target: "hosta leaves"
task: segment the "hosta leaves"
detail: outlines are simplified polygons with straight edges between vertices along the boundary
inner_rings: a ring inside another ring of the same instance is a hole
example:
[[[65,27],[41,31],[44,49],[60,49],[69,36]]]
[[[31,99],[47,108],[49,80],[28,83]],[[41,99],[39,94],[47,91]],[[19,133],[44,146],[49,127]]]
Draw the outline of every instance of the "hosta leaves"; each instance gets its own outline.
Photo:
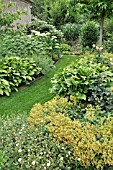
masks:
[[[6,89],[5,88],[4,92],[8,97],[10,94],[10,92]]]
[[[1,83],[7,86],[9,85],[9,82],[7,80],[3,79],[1,80],[2,82]]]
[[[1,88],[0,91],[0,95],[3,95],[4,92]]]
[[[14,57],[5,57],[2,61],[0,67],[0,73],[3,73],[1,74],[0,75],[0,95],[5,95],[9,96],[12,90],[18,91],[17,87],[22,83],[29,84],[30,81],[36,78],[34,77],[39,74],[41,70],[41,68],[37,67],[36,63],[34,62],[32,58],[28,58]]]
[[[76,96],[77,99],[88,101],[92,101],[91,97],[92,98],[93,96],[93,101],[96,101],[97,99],[95,98],[98,98],[98,104],[99,104],[101,98],[104,100],[105,93],[107,95],[106,87],[110,87],[111,82],[113,82],[113,73],[111,69],[102,63],[97,60],[99,59],[96,59],[96,56],[84,56],[84,58],[80,58],[76,63],[72,63],[71,65],[66,67],[62,72],[55,74],[53,78],[52,77],[51,82],[53,85],[50,91],[60,95],[67,96],[73,95]],[[102,59],[101,59],[102,61],[104,60]],[[108,94],[110,94],[109,91]],[[106,62],[108,61],[103,61]],[[93,92],[94,90],[94,94]]]

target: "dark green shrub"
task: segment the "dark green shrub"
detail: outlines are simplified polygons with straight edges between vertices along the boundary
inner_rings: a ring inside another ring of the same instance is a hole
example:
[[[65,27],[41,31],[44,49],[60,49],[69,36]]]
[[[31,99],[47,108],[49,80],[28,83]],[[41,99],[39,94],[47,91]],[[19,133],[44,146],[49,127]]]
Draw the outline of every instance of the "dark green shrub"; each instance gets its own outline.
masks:
[[[84,24],[83,25],[81,29],[81,43],[83,47],[89,46],[88,47],[92,48],[92,46],[94,43],[95,45],[98,39],[98,35],[99,33],[97,25],[96,26],[95,22],[91,21],[89,21]]]
[[[104,47],[109,53],[113,53],[113,34],[112,34],[106,39],[108,40],[104,41]]]
[[[90,56],[85,56],[75,63],[74,63],[67,67],[61,72],[60,72],[55,75],[54,76],[51,81],[53,85],[50,91],[56,94],[58,94],[62,96],[68,96],[72,95],[77,97],[76,98],[79,100],[82,100],[87,103],[90,103],[94,105],[100,105],[100,106],[102,110],[111,111],[113,110],[113,95],[111,91],[110,90],[111,82],[113,82],[112,75],[113,77],[113,74],[110,67],[109,68],[108,64],[106,65],[103,63],[107,63],[108,60],[104,58],[96,58],[96,56]],[[109,63],[110,65],[110,60]]]
[[[80,26],[78,24],[72,23],[67,23],[67,24],[62,26],[61,29],[64,35],[64,38],[68,41],[76,41],[78,39],[80,32]]]
[[[6,57],[1,61],[0,66],[0,95],[5,95],[9,96],[12,90],[14,90],[18,91],[18,86],[22,84],[29,84],[29,82],[33,80],[40,74],[41,68],[37,66],[33,59],[31,58],[12,57]]]
[[[104,23],[104,29],[103,36],[103,40],[106,40],[111,37],[113,30],[113,19],[106,19]]]

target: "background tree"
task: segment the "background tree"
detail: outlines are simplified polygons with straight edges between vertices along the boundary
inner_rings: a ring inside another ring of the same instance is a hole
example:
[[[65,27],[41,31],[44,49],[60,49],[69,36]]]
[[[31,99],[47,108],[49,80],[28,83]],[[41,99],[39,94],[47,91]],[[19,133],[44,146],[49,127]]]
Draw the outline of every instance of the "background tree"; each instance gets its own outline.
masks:
[[[102,45],[103,31],[105,17],[106,18],[108,17],[109,19],[112,15],[113,17],[113,0],[78,0],[78,1],[80,5],[80,10],[82,7],[82,12],[88,12],[91,19],[95,19],[99,21],[100,23],[100,35],[99,44],[100,46]]]
[[[60,26],[65,24],[68,23],[76,23],[80,22],[84,18],[83,15],[81,17],[79,13],[77,4],[75,0],[44,0],[40,1],[36,0],[33,0],[32,3],[32,12],[33,16],[35,16],[40,19],[44,20],[51,24],[52,24],[58,28],[60,28]]]

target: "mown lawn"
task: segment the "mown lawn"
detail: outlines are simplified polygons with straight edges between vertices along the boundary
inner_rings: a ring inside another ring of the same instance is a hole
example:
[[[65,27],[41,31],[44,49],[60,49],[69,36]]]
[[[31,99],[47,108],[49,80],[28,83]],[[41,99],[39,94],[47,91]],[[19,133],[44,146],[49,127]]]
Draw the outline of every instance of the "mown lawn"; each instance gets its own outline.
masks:
[[[65,66],[69,65],[72,61],[75,61],[77,57],[71,56],[63,56],[60,60],[56,65],[55,68],[50,71],[44,76],[39,79],[34,81],[33,83],[28,86],[26,86],[20,87],[18,92],[13,92],[10,97],[4,96],[0,97],[0,114],[4,116],[21,113],[21,114],[26,113],[28,113],[34,104],[37,102],[43,103],[49,100],[55,96],[52,94],[50,94],[49,89],[51,87],[51,83],[50,81],[54,74],[62,70]]]

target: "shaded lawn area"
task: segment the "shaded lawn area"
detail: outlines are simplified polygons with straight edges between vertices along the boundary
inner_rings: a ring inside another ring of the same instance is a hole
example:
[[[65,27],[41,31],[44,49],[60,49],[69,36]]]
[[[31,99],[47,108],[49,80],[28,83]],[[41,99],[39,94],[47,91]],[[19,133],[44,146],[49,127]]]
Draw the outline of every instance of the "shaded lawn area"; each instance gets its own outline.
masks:
[[[0,97],[0,114],[4,116],[10,115],[13,114],[18,114],[28,113],[34,104],[38,102],[42,104],[47,101],[54,97],[54,94],[51,94],[49,91],[50,86],[51,88],[51,79],[54,75],[56,73],[60,71],[66,66],[70,64],[71,62],[76,60],[78,58],[75,56],[63,56],[58,63],[57,63],[55,68],[50,71],[45,75],[39,79],[34,81],[33,83],[27,86],[21,87],[20,87],[18,92],[13,92],[10,97],[4,96]]]

